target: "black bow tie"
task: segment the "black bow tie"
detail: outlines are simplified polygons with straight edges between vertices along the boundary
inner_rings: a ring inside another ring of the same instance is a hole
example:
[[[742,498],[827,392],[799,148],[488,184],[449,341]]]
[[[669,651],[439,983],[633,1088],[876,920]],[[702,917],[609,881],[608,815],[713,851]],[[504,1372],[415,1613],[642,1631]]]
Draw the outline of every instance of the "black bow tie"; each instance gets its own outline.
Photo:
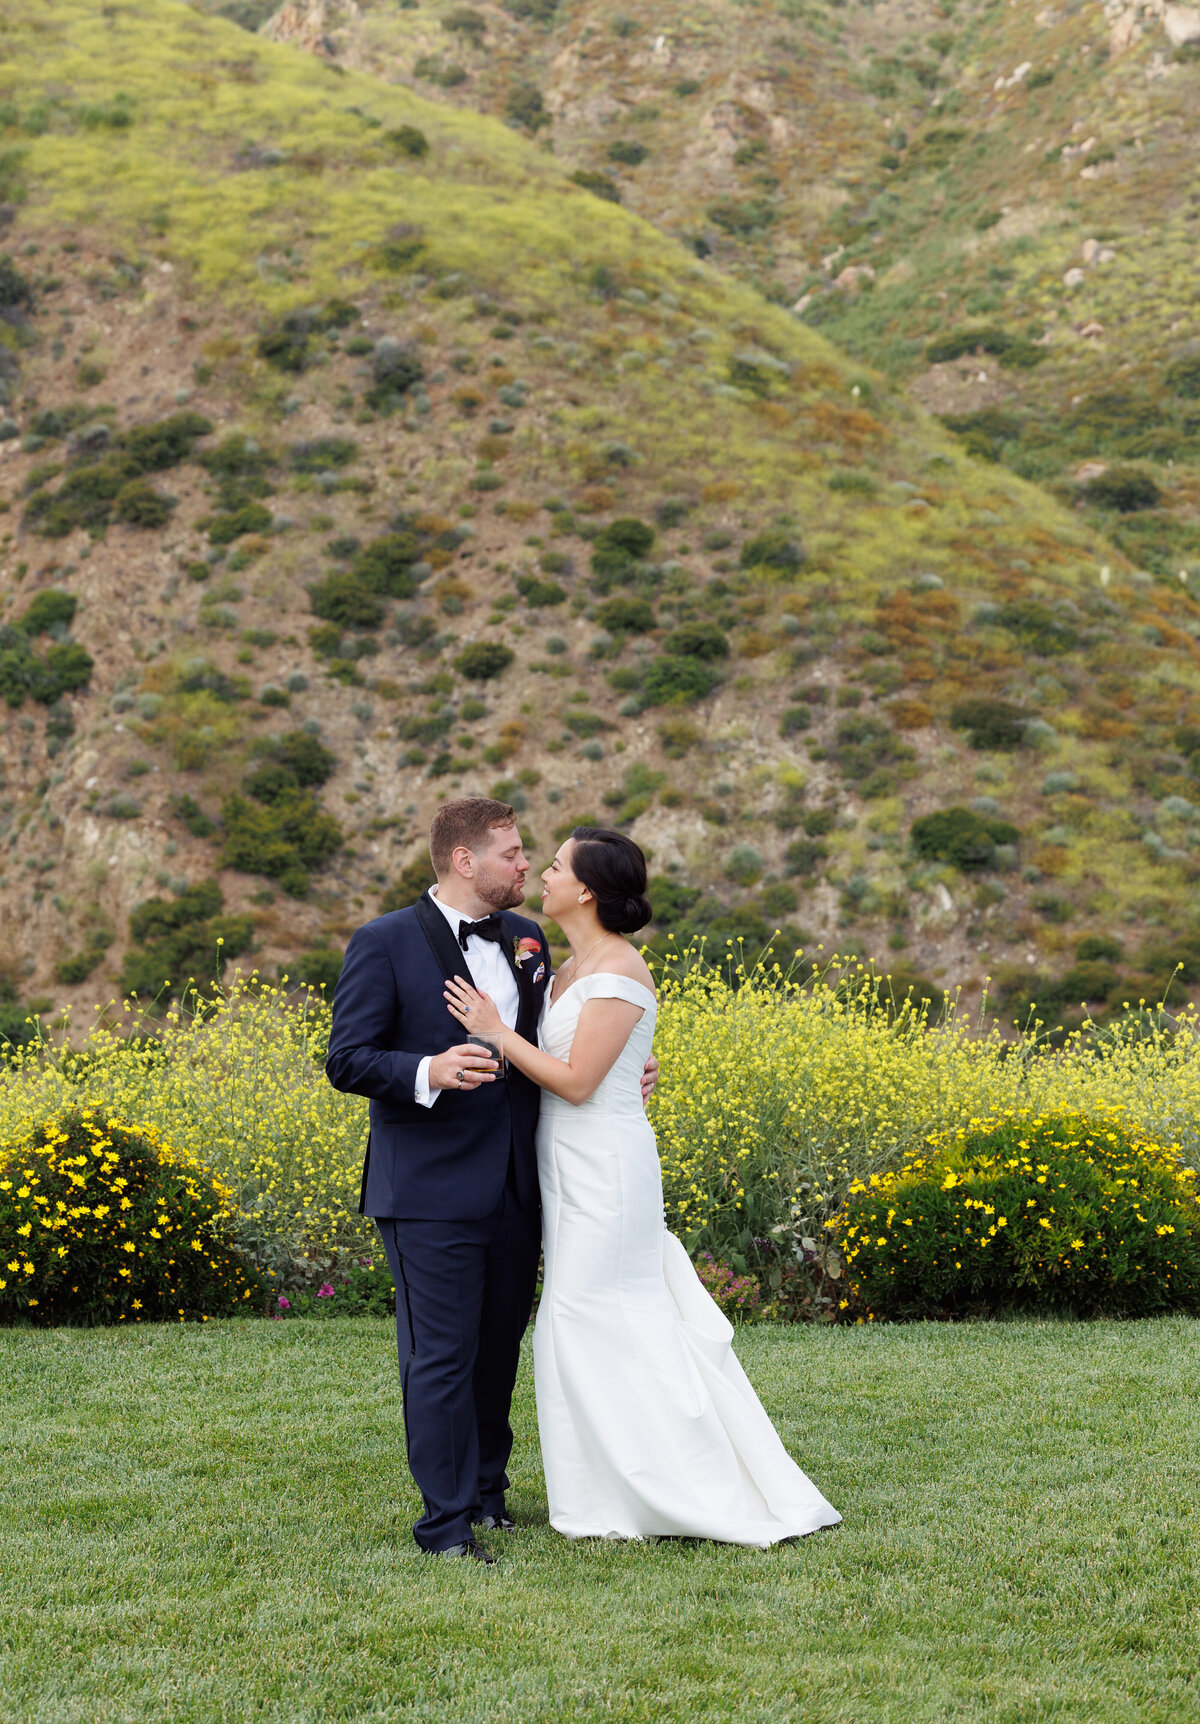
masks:
[[[471,922],[460,920],[458,938],[461,949],[465,952],[469,938],[474,936],[502,945],[504,938],[504,930],[498,915],[491,915],[478,921]]]

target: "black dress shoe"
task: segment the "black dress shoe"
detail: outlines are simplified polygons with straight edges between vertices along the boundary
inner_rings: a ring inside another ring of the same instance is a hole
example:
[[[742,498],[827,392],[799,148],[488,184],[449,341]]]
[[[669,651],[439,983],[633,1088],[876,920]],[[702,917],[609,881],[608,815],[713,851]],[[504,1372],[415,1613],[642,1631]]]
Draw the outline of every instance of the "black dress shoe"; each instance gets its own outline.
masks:
[[[506,1532],[515,1530],[515,1522],[502,1510],[499,1514],[490,1514],[481,1517],[475,1524],[490,1532]]]
[[[473,1538],[436,1551],[428,1552],[426,1554],[447,1558],[460,1558],[471,1559],[486,1565],[493,1565],[496,1560],[486,1549]]]

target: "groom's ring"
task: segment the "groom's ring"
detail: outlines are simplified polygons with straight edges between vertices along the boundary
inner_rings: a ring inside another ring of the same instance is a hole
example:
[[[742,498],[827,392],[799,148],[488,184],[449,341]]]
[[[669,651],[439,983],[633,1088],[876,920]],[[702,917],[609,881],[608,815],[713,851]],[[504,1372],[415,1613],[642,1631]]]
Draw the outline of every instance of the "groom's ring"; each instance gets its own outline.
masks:
[[[463,1070],[459,1069],[455,1074],[458,1081],[458,1087],[462,1087],[465,1074]]]

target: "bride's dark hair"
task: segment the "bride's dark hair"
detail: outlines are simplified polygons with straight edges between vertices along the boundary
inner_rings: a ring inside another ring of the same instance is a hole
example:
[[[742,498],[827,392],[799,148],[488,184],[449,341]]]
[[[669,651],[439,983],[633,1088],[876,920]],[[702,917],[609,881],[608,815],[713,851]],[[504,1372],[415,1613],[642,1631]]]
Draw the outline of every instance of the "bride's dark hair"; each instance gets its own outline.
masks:
[[[651,921],[652,909],[646,895],[647,871],[644,853],[630,837],[616,830],[581,826],[574,829],[570,866],[577,879],[592,892],[600,922],[610,932],[633,933]]]

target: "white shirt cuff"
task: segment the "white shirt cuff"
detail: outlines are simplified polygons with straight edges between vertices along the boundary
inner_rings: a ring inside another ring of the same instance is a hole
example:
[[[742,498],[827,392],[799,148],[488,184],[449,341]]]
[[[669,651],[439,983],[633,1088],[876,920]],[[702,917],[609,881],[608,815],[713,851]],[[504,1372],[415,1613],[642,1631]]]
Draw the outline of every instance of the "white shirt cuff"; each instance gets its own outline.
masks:
[[[432,1107],[441,1091],[430,1089],[429,1074],[433,1056],[425,1056],[418,1065],[414,1089],[414,1099],[417,1104],[428,1108]]]

